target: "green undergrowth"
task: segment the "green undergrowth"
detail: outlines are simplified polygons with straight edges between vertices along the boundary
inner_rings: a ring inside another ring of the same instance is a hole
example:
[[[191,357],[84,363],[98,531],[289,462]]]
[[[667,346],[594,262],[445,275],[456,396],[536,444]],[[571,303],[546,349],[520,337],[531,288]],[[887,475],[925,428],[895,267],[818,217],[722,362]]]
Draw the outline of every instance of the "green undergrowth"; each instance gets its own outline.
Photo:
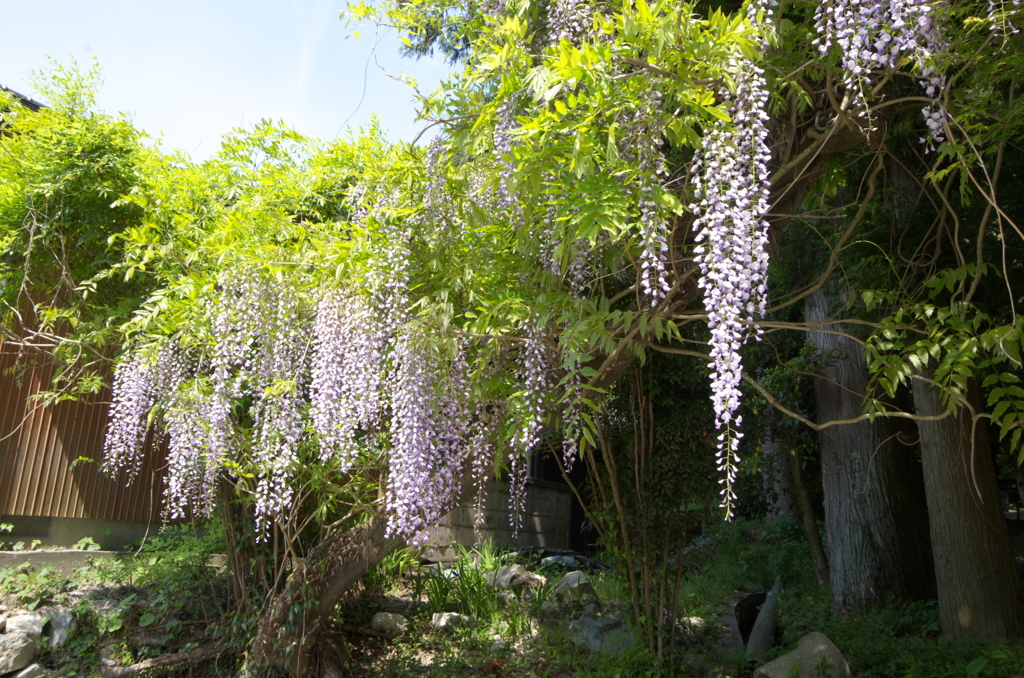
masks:
[[[464,551],[449,567],[417,569],[407,554],[394,554],[367,577],[368,589],[360,599],[339,610],[338,628],[344,631],[351,648],[348,668],[352,675],[385,678],[412,676],[436,677],[489,675],[533,677],[548,676],[663,676],[647,653],[635,649],[616,657],[597,654],[574,646],[568,634],[573,607],[562,607],[562,614],[552,615],[545,605],[554,602],[552,590],[565,570],[530,567],[531,571],[547,576],[548,583],[521,597],[494,590],[484,576],[511,561],[487,545],[476,551]],[[370,601],[382,593],[418,601],[406,614],[409,620],[409,632],[396,638],[365,637],[352,630],[367,626],[377,608]],[[625,582],[611,572],[587,573],[601,600],[627,601]],[[436,632],[432,627],[432,616],[439,612],[457,612],[475,617],[478,625]]]
[[[227,636],[228,581],[226,571],[210,566],[210,556],[225,549],[215,524],[201,533],[185,527],[170,527],[135,546],[135,550],[112,559],[96,559],[65,577],[51,567],[35,568],[27,565],[0,570],[0,594],[5,594],[13,609],[20,607],[45,614],[55,607],[71,610],[77,624],[63,645],[53,650],[41,640],[36,660],[54,676],[96,676],[102,657],[107,657],[124,666],[166,653],[188,651],[216,637]],[[228,652],[218,667],[197,667],[193,675],[231,675],[236,663]]]
[[[753,521],[738,520],[730,525],[721,525],[700,541],[691,555],[699,572],[687,580],[685,597],[695,615],[710,613],[716,602],[729,597],[730,593],[767,590],[777,575],[782,575],[786,586],[779,598],[778,617],[782,639],[769,656],[773,658],[794,648],[800,637],[815,630],[825,634],[838,646],[857,678],[898,678],[1009,677],[1024,673],[1024,643],[965,641],[948,641],[942,638],[936,601],[890,604],[878,609],[860,610],[844,614],[831,614],[831,593],[816,582],[807,545],[800,528],[794,520],[785,518]]]
[[[801,527],[786,517],[773,520],[741,520],[711,528],[691,544],[682,558],[685,573],[679,599],[679,616],[705,620],[705,633],[680,642],[681,651],[660,664],[641,646],[615,659],[575,647],[569,637],[570,615],[545,619],[539,610],[548,592],[540,590],[534,599],[503,604],[482,578],[503,562],[499,553],[466,553],[451,566],[457,577],[437,571],[416,575],[410,554],[398,555],[367,580],[374,583],[371,593],[418,598],[423,603],[410,613],[410,632],[394,640],[345,634],[352,649],[349,666],[355,676],[581,676],[709,676],[703,663],[710,659],[717,618],[724,602],[746,593],[768,590],[780,574],[786,584],[778,602],[779,642],[768,657],[772,659],[794,648],[801,636],[813,631],[823,632],[840,648],[857,678],[1009,678],[1024,671],[1024,644],[1000,642],[953,642],[942,639],[936,602],[894,603],[881,608],[839,615],[830,613],[830,593],[817,583]],[[620,566],[611,572],[589,573],[602,600],[628,601],[628,586]],[[440,633],[431,629],[431,614],[444,610],[475,614],[482,622],[476,628]],[[338,616],[366,626],[376,607],[354,604]],[[726,657],[741,667],[719,671],[722,677],[750,678],[754,670],[738,657]],[[562,572],[544,572],[552,587]],[[506,641],[503,647],[494,646],[497,636]]]
[[[571,643],[569,624],[580,608],[565,607],[552,613],[553,589],[563,570],[528,568],[547,577],[548,584],[520,597],[494,591],[484,576],[512,560],[488,545],[476,551],[465,551],[446,567],[421,567],[413,550],[396,551],[364,578],[363,589],[337,608],[330,635],[346,659],[347,675],[365,678],[483,676],[582,678],[704,676],[712,647],[723,602],[745,593],[766,590],[780,574],[785,583],[778,606],[779,642],[769,657],[785,654],[804,634],[818,630],[836,642],[857,678],[1008,678],[1024,673],[1024,643],[944,641],[935,602],[902,603],[840,615],[831,613],[829,592],[816,583],[804,537],[796,522],[785,518],[774,520],[742,520],[712,528],[693,542],[676,562],[683,570],[677,617],[704,620],[703,629],[677,635],[676,651],[659,664],[643,643],[617,657],[594,653]],[[95,676],[102,650],[121,664],[135,663],[161,653],[182,652],[215,639],[227,649],[218,661],[188,669],[194,676],[235,676],[253,629],[230,614],[228,572],[210,565],[210,556],[225,549],[215,525],[202,533],[178,527],[150,538],[133,554],[110,561],[99,560],[66,578],[51,568],[18,567],[0,570],[0,595],[10,609],[46,610],[56,606],[72,609],[79,623],[63,648],[42,651],[38,660],[56,676]],[[623,565],[614,562],[614,570],[588,573],[601,600],[626,603],[626,623],[636,630]],[[397,638],[383,637],[369,630],[372,614],[383,609],[402,612],[409,620],[407,632]],[[436,612],[459,612],[479,619],[477,626],[436,632],[430,622]],[[720,671],[722,677],[751,678],[752,667]]]

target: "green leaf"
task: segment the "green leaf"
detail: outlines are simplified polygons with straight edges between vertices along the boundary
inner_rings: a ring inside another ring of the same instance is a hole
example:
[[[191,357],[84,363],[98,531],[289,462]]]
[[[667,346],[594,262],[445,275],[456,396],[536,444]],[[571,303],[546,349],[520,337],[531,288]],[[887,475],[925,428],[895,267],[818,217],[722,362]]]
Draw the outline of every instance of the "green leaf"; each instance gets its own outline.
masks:
[[[156,618],[152,613],[146,612],[140,616],[138,623],[140,627],[145,627],[149,626],[153,624]]]

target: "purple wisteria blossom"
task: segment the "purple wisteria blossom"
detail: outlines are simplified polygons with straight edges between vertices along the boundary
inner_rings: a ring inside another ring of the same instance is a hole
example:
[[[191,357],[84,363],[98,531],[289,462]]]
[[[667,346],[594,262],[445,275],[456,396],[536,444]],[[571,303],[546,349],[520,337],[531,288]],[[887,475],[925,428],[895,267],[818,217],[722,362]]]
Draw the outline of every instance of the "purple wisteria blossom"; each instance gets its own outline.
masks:
[[[818,5],[815,16],[818,35],[814,42],[825,55],[835,45],[839,45],[846,89],[854,94],[853,107],[863,114],[867,111],[866,93],[870,86],[873,71],[894,69],[904,56],[910,56],[917,65],[925,93],[934,101],[922,110],[929,133],[921,141],[932,151],[944,140],[944,124],[948,114],[941,102],[940,95],[946,85],[946,77],[938,68],[939,57],[949,48],[938,18],[947,10],[945,3],[932,0],[834,0]]]
[[[563,39],[577,45],[592,34],[594,18],[593,8],[589,3],[576,0],[554,0],[549,7],[547,17],[549,38],[554,45]]]
[[[103,448],[103,470],[113,477],[124,471],[129,482],[137,476],[141,463],[143,449],[149,429],[148,419],[156,399],[157,371],[155,361],[150,357],[138,351],[127,355],[115,368],[108,422]]]
[[[521,525],[526,499],[527,460],[540,442],[544,426],[548,395],[556,387],[551,368],[552,363],[548,351],[547,334],[539,316],[532,314],[525,324],[526,342],[520,354],[520,382],[522,387],[524,407],[518,422],[518,428],[512,442],[510,495],[511,521],[515,532]]]
[[[314,351],[310,399],[312,420],[319,437],[321,461],[338,460],[342,472],[347,470],[358,450],[356,441],[358,432],[379,428],[384,406],[384,347],[372,308],[360,297],[331,287],[323,291],[318,301],[313,331]]]
[[[395,368],[393,394],[392,446],[386,496],[390,516],[387,528],[387,535],[400,535],[414,543],[421,543],[426,537],[428,529],[452,507],[461,485],[464,455],[468,438],[468,394],[464,362],[460,357],[445,366],[434,347],[427,344],[423,337],[405,332],[398,337],[395,347]]]
[[[719,431],[717,456],[722,486],[722,504],[729,520],[735,498],[733,484],[736,475],[742,418],[736,414],[742,397],[739,387],[742,376],[740,348],[750,335],[758,336],[754,320],[764,317],[766,306],[768,258],[767,254],[768,166],[771,156],[767,144],[767,89],[762,69],[744,58],[733,73],[735,93],[723,88],[719,97],[729,105],[730,125],[718,120],[707,129],[694,163],[696,203],[690,206],[697,216],[695,258],[703,273],[698,285],[703,289],[711,328],[712,388],[716,427]],[[748,10],[753,21],[771,5],[753,2]]]
[[[668,224],[658,207],[657,198],[661,188],[659,179],[667,173],[664,156],[661,150],[664,125],[661,110],[661,94],[653,90],[648,90],[640,98],[636,109],[623,119],[622,157],[636,167],[640,178],[635,188],[640,212],[639,232],[641,237],[640,266],[640,285],[652,306],[656,306],[670,289],[668,278]]]

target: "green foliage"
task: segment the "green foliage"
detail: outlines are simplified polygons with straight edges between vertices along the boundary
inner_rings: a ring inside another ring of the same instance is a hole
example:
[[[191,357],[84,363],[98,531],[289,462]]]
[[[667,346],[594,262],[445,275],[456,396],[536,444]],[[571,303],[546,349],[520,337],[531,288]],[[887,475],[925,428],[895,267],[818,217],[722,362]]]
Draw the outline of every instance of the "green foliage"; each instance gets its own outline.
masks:
[[[100,545],[95,540],[87,536],[79,540],[72,548],[80,550],[93,551],[100,550]]]
[[[14,595],[19,603],[31,611],[48,602],[52,601],[55,597],[67,590],[70,581],[58,575],[52,566],[48,566],[38,569],[26,563],[21,565],[0,569],[0,591]]]

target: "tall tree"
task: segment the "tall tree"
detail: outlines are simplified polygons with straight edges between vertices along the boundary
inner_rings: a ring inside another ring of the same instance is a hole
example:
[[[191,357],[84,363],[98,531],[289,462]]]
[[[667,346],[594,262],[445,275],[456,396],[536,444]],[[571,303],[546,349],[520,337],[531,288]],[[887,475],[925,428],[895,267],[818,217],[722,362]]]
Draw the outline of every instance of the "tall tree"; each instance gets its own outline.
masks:
[[[938,599],[943,635],[948,638],[1018,638],[1024,629],[1024,598],[999,498],[994,465],[989,445],[987,419],[974,416],[982,411],[982,398],[976,383],[968,384],[965,401],[950,414],[937,387],[929,380],[930,369],[913,380],[915,410],[922,417],[918,422],[928,508],[931,519],[931,538],[935,551],[935,574],[938,585]]]
[[[861,345],[833,321],[834,309],[844,306],[846,294],[830,287],[816,291],[805,298],[806,318],[813,328],[810,334],[823,364],[814,382],[819,423],[861,420],[821,429],[818,435],[825,500],[825,521],[828,538],[830,580],[834,607],[836,611],[883,605],[890,599],[930,599],[936,591],[922,477],[916,450],[895,420],[880,418],[868,422],[861,417],[867,389],[868,375]]]

